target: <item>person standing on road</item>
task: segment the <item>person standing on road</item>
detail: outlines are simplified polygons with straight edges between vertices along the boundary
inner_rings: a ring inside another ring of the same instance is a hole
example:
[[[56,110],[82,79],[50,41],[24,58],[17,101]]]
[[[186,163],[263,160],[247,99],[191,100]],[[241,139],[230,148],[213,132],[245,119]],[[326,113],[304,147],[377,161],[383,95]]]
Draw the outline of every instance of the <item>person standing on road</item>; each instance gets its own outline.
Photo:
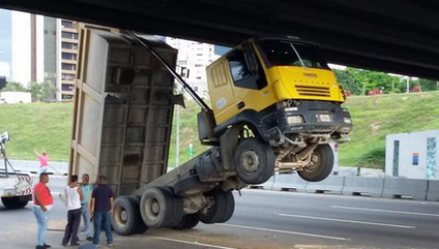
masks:
[[[92,193],[91,208],[91,216],[94,217],[94,230],[93,243],[95,246],[99,245],[100,238],[101,224],[104,224],[105,231],[107,239],[108,246],[113,246],[113,238],[111,228],[111,223],[110,219],[113,214],[113,210],[114,194],[113,190],[106,184],[106,177],[101,175],[102,176],[98,176],[97,183],[98,184],[94,189]]]
[[[49,189],[46,185],[49,181],[49,177],[47,173],[41,173],[39,179],[39,183],[36,184],[34,188],[34,194],[33,211],[35,215],[37,221],[38,227],[38,231],[37,244],[36,249],[44,249],[52,247],[45,243],[45,237],[48,224],[49,216],[50,211],[53,205],[53,198]]]
[[[65,191],[66,199],[66,203],[68,211],[67,217],[68,221],[62,243],[63,246],[66,246],[69,241],[72,246],[79,246],[80,244],[78,243],[79,239],[77,235],[78,235],[79,226],[81,217],[81,201],[83,198],[82,190],[78,185],[78,175],[72,175],[70,181],[70,185],[66,187]]]
[[[91,224],[90,209],[91,196],[93,189],[93,184],[90,183],[90,179],[88,174],[83,174],[82,178],[81,189],[83,194],[83,198],[81,201],[82,215],[84,223],[84,230],[86,237],[87,241],[92,241],[93,239],[93,232]]]
[[[48,156],[45,150],[44,152],[43,150],[42,154],[39,154],[35,147],[34,150],[34,152],[38,159],[39,159],[40,163],[40,174],[42,173],[46,173],[46,172],[48,168]]]

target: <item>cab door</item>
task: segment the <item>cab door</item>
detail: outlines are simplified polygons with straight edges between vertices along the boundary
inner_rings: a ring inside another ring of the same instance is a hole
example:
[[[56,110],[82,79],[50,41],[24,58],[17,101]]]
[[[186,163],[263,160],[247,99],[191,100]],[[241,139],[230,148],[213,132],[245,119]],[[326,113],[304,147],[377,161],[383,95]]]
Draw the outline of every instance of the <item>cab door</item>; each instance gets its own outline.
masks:
[[[246,49],[245,44],[239,47],[231,54],[228,57],[233,83],[233,89],[236,103],[235,103],[239,113],[245,110],[254,110],[258,112],[266,108],[275,103],[275,97],[269,87],[265,73],[257,56],[250,44]]]

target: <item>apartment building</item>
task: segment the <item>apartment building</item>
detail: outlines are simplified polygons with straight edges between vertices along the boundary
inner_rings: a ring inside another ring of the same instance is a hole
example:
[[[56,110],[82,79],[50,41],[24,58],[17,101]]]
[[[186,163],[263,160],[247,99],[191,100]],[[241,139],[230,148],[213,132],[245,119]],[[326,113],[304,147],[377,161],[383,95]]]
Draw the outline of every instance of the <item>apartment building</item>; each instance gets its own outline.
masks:
[[[77,22],[69,20],[60,19],[16,11],[4,10],[0,10],[1,17],[0,44],[0,76],[6,77],[8,81],[17,82],[21,83],[25,88],[31,82],[48,82],[57,88],[57,94],[53,97],[59,100],[73,98],[78,52],[78,39]]]
[[[74,21],[62,19],[58,20],[58,51],[60,51],[58,54],[58,61],[61,61],[58,64],[58,81],[57,86],[58,90],[57,99],[72,99],[74,94],[75,85],[75,81],[77,66],[78,56],[79,42],[78,27],[78,23]]]
[[[180,39],[167,37],[166,42],[171,46],[179,50],[178,52],[177,67],[189,69],[189,77],[186,78],[187,83],[201,96],[208,99],[208,92],[206,80],[206,67],[211,63],[216,60],[220,56],[215,54],[215,45],[204,43]]]

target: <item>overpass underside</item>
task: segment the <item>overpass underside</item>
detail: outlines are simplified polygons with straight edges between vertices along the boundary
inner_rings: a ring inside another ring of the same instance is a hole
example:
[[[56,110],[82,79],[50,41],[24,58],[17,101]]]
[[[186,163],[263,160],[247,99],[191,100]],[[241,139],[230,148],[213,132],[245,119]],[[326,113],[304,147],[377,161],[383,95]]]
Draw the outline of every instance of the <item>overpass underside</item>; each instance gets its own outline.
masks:
[[[321,44],[330,63],[333,63],[427,78],[439,79],[439,66],[437,62],[439,54],[439,14],[439,2],[432,0],[417,1],[401,0],[371,0],[367,1],[355,0],[298,0],[292,1],[270,0],[222,0],[150,0],[146,1],[136,0],[125,1],[113,0],[42,0],[38,1],[28,0],[0,0],[0,7],[72,19],[149,33],[183,38],[231,46],[251,36],[267,34],[298,36],[303,39],[317,42]]]

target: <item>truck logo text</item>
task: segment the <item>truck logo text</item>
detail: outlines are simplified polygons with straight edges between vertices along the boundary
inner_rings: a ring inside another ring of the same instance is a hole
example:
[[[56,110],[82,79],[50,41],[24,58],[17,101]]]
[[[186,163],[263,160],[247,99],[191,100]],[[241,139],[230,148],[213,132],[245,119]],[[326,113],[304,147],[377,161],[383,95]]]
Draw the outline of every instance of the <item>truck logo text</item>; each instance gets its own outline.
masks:
[[[309,77],[316,78],[318,77],[317,74],[313,73],[303,73],[304,78],[305,77]]]

